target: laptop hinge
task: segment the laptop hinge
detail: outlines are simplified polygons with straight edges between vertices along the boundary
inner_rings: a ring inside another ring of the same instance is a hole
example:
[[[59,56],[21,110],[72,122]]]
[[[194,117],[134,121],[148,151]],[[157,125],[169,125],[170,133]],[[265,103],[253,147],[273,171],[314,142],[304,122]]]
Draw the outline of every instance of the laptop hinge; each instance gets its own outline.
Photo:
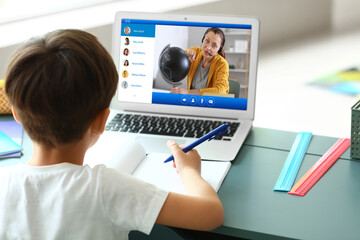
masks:
[[[233,118],[227,118],[221,117],[223,118],[218,117],[208,116],[202,116],[186,114],[181,115],[177,114],[165,113],[167,114],[162,113],[158,113],[142,111],[135,111],[123,110],[124,112],[133,113],[143,114],[158,115],[167,115],[174,116],[193,117],[200,118],[198,117],[209,119],[215,120],[213,119],[225,120],[235,121],[239,119]]]

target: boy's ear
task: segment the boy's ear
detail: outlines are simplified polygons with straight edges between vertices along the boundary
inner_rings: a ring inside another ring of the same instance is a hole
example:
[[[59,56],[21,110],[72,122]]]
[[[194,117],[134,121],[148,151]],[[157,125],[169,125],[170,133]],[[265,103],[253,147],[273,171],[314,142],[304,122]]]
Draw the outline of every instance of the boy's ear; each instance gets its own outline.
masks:
[[[104,131],[107,119],[110,113],[110,109],[108,108],[104,108],[106,109],[101,110],[96,116],[93,121],[91,125],[91,131],[98,134],[102,134]]]
[[[15,109],[13,106],[11,108],[13,116],[16,121],[21,124],[20,119],[19,119]]]

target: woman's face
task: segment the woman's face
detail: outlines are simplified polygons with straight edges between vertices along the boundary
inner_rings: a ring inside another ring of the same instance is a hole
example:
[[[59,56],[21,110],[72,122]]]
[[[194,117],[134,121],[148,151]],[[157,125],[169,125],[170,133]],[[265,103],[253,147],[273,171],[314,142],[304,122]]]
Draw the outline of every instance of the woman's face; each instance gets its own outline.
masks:
[[[221,35],[215,33],[211,31],[207,33],[203,41],[202,46],[202,53],[205,58],[211,58],[216,55],[219,50],[221,46],[222,38],[221,40]]]

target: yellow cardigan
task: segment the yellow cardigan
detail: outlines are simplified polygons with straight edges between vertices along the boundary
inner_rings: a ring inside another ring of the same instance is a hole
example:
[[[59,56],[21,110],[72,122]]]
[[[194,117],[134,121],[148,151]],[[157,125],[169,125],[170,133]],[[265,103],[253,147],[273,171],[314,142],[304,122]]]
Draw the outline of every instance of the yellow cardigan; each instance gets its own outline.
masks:
[[[209,71],[209,75],[207,83],[207,88],[200,89],[200,94],[207,93],[221,93],[226,94],[229,90],[229,84],[228,80],[229,74],[229,66],[227,61],[221,55],[217,54],[212,59]],[[194,62],[191,62],[190,68],[187,77],[187,89],[190,89],[192,81],[198,67],[201,63],[202,55],[202,49],[198,47],[194,47],[190,49],[193,49],[196,53],[196,57]]]

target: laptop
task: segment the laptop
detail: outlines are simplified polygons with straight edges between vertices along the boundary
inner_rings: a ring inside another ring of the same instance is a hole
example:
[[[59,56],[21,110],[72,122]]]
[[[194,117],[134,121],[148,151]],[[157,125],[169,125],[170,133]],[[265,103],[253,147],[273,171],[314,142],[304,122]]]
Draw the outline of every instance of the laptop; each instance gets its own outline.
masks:
[[[156,152],[171,153],[165,144],[169,139],[173,139],[180,145],[188,145],[209,131],[224,123],[229,123],[231,127],[227,133],[210,141],[205,142],[196,147],[203,160],[231,161],[235,158],[251,128],[254,119],[256,78],[258,57],[259,29],[259,19],[252,17],[224,16],[217,16],[186,14],[158,13],[117,12],[113,28],[113,58],[119,72],[119,82],[117,91],[111,103],[111,111],[103,138],[110,137],[116,139],[126,138],[135,140],[142,144],[147,153]],[[217,93],[198,95],[169,93],[174,86],[186,88],[187,81],[186,76],[181,80],[170,82],[162,72],[160,66],[160,56],[166,47],[175,47],[185,50],[192,47],[201,47],[204,34],[209,27],[221,28],[225,35],[225,43],[223,47],[229,67],[229,91],[226,95]]]

